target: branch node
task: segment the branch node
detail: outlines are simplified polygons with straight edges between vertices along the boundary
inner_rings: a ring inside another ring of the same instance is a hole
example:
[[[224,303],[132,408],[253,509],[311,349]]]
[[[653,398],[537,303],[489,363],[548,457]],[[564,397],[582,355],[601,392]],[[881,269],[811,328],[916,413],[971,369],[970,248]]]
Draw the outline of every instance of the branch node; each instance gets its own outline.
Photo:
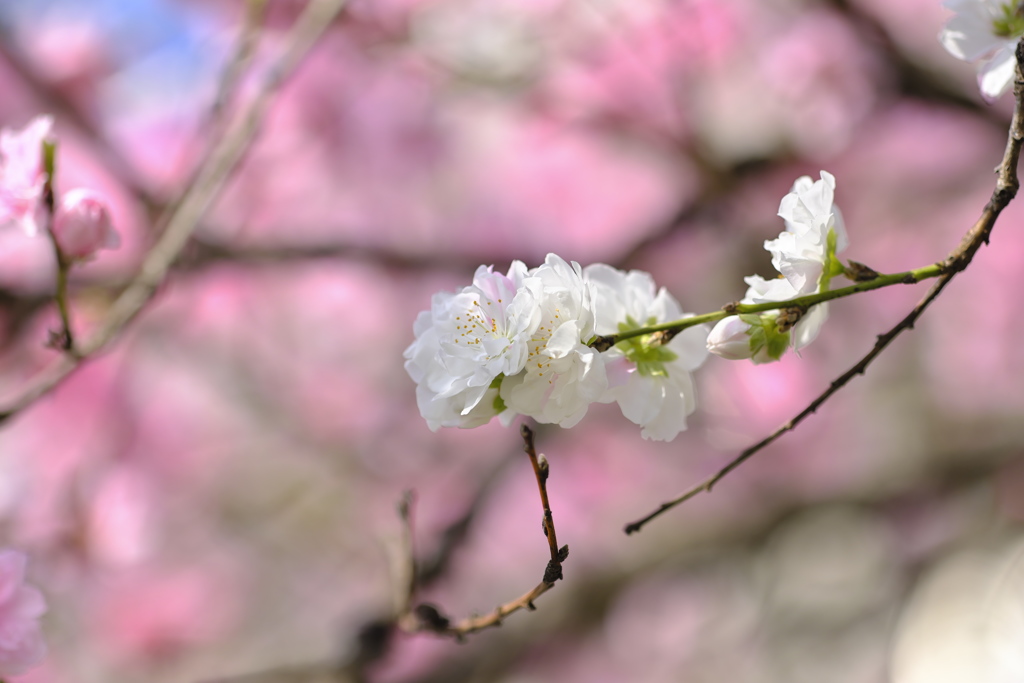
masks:
[[[419,623],[424,629],[438,633],[443,633],[447,631],[451,623],[449,618],[442,614],[436,606],[428,603],[421,603],[414,608],[413,612]]]
[[[866,282],[879,278],[879,273],[865,264],[853,260],[849,260],[846,275],[847,277],[855,282]]]
[[[555,559],[551,559],[548,563],[544,573],[543,580],[544,584],[553,584],[563,578],[563,574],[561,565],[559,561]]]

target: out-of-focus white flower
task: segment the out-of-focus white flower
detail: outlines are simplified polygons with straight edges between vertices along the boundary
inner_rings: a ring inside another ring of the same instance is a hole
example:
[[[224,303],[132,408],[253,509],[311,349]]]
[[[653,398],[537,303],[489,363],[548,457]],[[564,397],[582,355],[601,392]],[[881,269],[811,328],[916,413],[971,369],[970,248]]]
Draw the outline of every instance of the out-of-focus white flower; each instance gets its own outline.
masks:
[[[994,99],[1005,93],[1013,82],[1016,68],[1015,48],[1018,41],[1024,34],[1024,14],[1019,0],[947,0],[942,4],[955,12],[939,35],[939,40],[948,52],[956,58],[966,61],[982,60],[978,73],[979,89],[986,98]]]
[[[526,415],[542,423],[556,423],[564,427],[572,427],[584,417],[590,404],[600,399],[607,387],[607,379],[602,355],[586,344],[595,336],[592,288],[583,278],[580,266],[574,262],[569,264],[555,254],[548,254],[543,265],[529,271],[528,286],[536,286],[541,321],[529,341],[528,357],[522,374],[505,377],[500,386],[500,396],[506,406],[514,412]]]
[[[24,583],[27,559],[23,552],[6,549],[0,551],[0,677],[19,675],[39,664],[46,656],[46,647],[38,620],[46,610],[45,600],[37,589]]]
[[[405,368],[417,385],[417,400],[420,411],[433,431],[442,426],[473,427],[484,424],[504,410],[498,395],[497,387],[503,377],[519,373],[525,365],[532,340],[542,320],[538,299],[539,281],[526,282],[526,266],[515,260],[505,276],[483,265],[477,270],[472,284],[455,293],[442,292],[433,296],[431,310],[420,312],[414,326],[415,340],[405,351]]]
[[[605,353],[609,386],[601,400],[605,402],[616,401],[626,418],[643,427],[641,434],[646,439],[669,441],[686,428],[686,417],[696,409],[696,396],[691,372],[700,366],[707,357],[707,327],[700,325],[684,329],[666,344],[651,335],[623,340]],[[597,335],[613,334],[686,317],[678,303],[663,287],[657,291],[652,276],[636,269],[627,273],[603,264],[595,264],[584,269],[583,274],[594,290]]]
[[[45,180],[43,166],[42,143],[50,134],[53,121],[50,116],[38,116],[19,132],[7,129],[0,130],[0,226],[15,224],[32,236],[38,232],[37,215],[40,209],[40,201]]]
[[[63,256],[73,261],[84,261],[92,259],[99,249],[113,249],[120,246],[119,234],[112,227],[110,215],[105,202],[98,194],[86,189],[74,189],[64,195],[54,217],[53,234]]]

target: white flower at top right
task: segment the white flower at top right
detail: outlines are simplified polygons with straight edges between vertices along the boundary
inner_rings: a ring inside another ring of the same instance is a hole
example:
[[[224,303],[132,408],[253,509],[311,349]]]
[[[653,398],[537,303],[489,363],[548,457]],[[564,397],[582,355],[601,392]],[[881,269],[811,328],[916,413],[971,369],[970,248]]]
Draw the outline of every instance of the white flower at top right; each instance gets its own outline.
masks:
[[[939,40],[948,52],[956,58],[966,61],[982,60],[978,73],[978,80],[981,93],[988,99],[996,99],[1008,90],[1014,81],[1016,61],[1015,48],[1018,41],[1024,34],[1024,8],[1019,0],[945,0],[943,6],[956,12],[940,33]]]

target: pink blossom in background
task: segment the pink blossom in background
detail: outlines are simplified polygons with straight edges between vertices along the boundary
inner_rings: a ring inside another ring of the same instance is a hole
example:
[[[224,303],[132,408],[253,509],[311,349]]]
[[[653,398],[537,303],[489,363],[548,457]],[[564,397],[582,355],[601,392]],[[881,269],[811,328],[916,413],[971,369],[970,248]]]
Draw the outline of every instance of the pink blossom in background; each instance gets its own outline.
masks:
[[[42,164],[42,142],[52,133],[53,119],[47,116],[38,116],[18,132],[6,128],[0,131],[0,226],[14,224],[31,236],[39,230],[37,215],[45,179]]]
[[[695,85],[693,103],[697,132],[717,158],[733,163],[776,155],[787,149],[814,160],[824,160],[845,148],[859,123],[871,109],[883,75],[876,57],[847,21],[829,10],[814,10],[786,22],[768,13],[750,32],[743,51],[739,51]],[[768,30],[768,23],[779,22]]]
[[[671,3],[652,11],[650,6],[634,3],[605,7],[581,3],[577,7],[579,30],[568,43],[569,59],[554,62],[547,85],[557,109],[572,118],[578,116],[587,121],[616,125],[642,133],[651,132],[683,140],[689,133],[687,90],[703,71],[715,68],[733,52],[746,18],[736,2],[697,0]]]
[[[0,229],[0,285],[14,291],[29,293],[39,293],[51,291],[53,285],[55,268],[55,259],[53,245],[48,239],[41,239],[38,235],[30,237],[20,230]]]
[[[93,259],[99,249],[114,249],[120,246],[120,239],[112,224],[110,214],[103,198],[90,190],[79,188],[67,192],[62,198],[54,216],[53,233],[63,255],[73,261],[81,261]]]
[[[121,660],[152,663],[175,658],[192,646],[221,637],[234,623],[237,610],[237,584],[228,577],[196,568],[175,571],[166,569],[138,570],[116,575],[118,580],[94,590],[93,601],[94,632],[111,655]]]
[[[157,507],[158,493],[143,468],[125,463],[114,466],[98,475],[98,481],[89,496],[88,512],[85,523],[90,559],[104,565],[131,565],[139,562],[151,555],[157,545],[157,540],[153,527],[158,518]]]
[[[6,677],[20,674],[39,664],[46,655],[47,650],[40,627],[39,619],[46,610],[46,604],[42,595],[37,589],[24,583],[27,558],[21,551],[5,549],[0,551],[0,676]]]
[[[424,560],[444,544],[443,532],[475,503],[479,506],[443,577],[419,594],[456,618],[487,611],[535,586],[548,559],[533,473],[515,428],[428,431],[400,358],[432,293],[466,284],[479,263],[504,273],[514,258],[533,265],[552,250],[571,260],[649,271],[688,311],[709,312],[743,296],[742,275],[774,271],[763,245],[783,228],[775,212],[794,177],[831,169],[854,244],[843,254],[887,273],[935,262],[955,246],[987,201],[1006,134],[1008,100],[983,108],[970,67],[946,56],[936,37],[947,12],[937,0],[861,0],[827,4],[733,0],[354,0],[274,101],[256,142],[150,304],[112,345],[51,393],[0,427],[0,524],[14,544],[28,545],[49,603],[48,662],[27,675],[40,683],[200,681],[322,666],[350,655],[367,620],[392,614],[396,586],[390,554],[403,532],[394,505],[406,489],[417,490],[416,546]],[[711,359],[693,375],[699,406],[673,444],[646,442],[615,406],[595,405],[574,429],[539,428],[537,445],[552,465],[548,487],[560,544],[570,545],[564,583],[500,628],[469,637],[465,647],[428,634],[396,635],[388,657],[364,674],[375,683],[446,680],[603,682],[878,683],[895,613],[924,569],[950,544],[988,543],[985,532],[1021,517],[1008,467],[1020,462],[1024,319],[1018,313],[1021,211],[1013,204],[972,267],[871,368],[801,425],[713,488],[627,538],[622,526],[707,476],[796,414],[909,310],[929,285],[901,286],[836,301],[816,344],[769,367]],[[176,196],[214,135],[206,125],[217,69],[228,59],[248,4],[238,0],[0,1],[0,121],[15,130],[46,110],[59,115],[58,195],[77,186],[99,194],[125,245],[70,271],[71,317],[83,336],[104,317],[155,236],[162,207]],[[0,243],[0,412],[59,351],[44,345],[59,320],[52,298],[56,269],[51,241],[4,228]],[[884,525],[906,517],[894,553],[840,524],[780,551],[778,529],[826,514],[835,500]],[[253,94],[306,0],[273,0],[261,25],[253,69],[240,83],[241,102]],[[895,593],[846,591],[850,556],[886,565],[872,586],[906,588]],[[21,144],[20,186],[38,198],[38,140]],[[86,255],[103,243],[105,220],[77,233]]]

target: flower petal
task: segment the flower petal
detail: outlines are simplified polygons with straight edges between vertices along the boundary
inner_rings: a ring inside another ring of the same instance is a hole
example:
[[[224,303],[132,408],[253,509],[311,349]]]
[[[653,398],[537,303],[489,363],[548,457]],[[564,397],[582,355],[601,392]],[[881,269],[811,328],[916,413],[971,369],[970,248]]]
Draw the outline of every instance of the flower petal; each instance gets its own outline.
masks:
[[[1016,71],[1015,42],[1005,44],[994,57],[980,67],[978,75],[979,86],[983,95],[990,100],[998,98],[1008,90],[1014,81]]]

